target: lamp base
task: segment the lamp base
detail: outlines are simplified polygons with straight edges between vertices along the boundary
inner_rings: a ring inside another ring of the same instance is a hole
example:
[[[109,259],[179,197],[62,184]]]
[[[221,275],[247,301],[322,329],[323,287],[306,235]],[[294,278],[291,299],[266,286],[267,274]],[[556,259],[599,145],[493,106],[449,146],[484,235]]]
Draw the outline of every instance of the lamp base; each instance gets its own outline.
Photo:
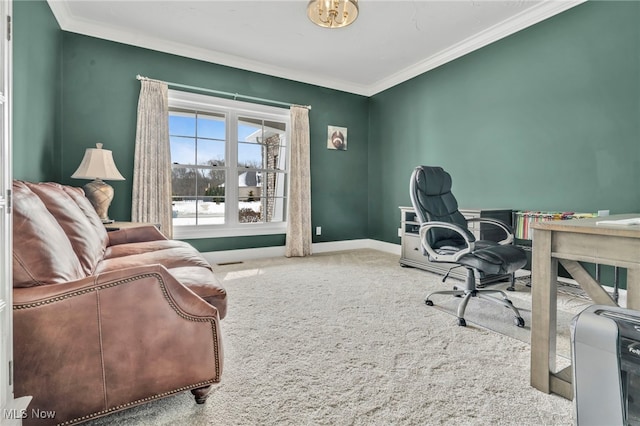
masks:
[[[93,206],[102,222],[105,223],[110,223],[114,221],[108,218],[108,210],[114,195],[113,187],[99,179],[96,179],[88,183],[83,188],[86,196]]]

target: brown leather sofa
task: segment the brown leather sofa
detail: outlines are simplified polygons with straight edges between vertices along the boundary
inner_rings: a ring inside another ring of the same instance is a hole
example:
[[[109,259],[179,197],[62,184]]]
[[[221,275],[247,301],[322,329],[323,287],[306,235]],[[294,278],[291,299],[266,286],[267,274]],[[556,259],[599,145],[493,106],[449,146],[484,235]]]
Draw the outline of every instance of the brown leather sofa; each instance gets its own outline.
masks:
[[[13,260],[14,390],[16,397],[28,395],[33,396],[23,424],[75,424],[190,389],[198,403],[204,403],[212,384],[219,382],[223,364],[220,321],[226,314],[226,292],[216,281],[210,266],[194,248],[185,242],[168,240],[153,226],[108,232],[81,189],[54,183],[13,182]]]

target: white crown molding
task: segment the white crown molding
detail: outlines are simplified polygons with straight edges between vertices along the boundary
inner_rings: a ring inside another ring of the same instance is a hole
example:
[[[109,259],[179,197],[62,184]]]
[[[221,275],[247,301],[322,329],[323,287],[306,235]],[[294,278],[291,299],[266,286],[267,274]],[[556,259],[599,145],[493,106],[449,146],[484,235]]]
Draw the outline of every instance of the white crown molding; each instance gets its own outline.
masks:
[[[227,54],[142,35],[130,30],[99,24],[73,16],[65,1],[55,0],[46,0],[62,30],[185,57],[269,75],[364,96],[372,96],[385,90],[460,57],[583,3],[588,0],[547,0],[507,20],[502,22],[428,58],[398,72],[371,85],[363,85],[352,82],[328,78],[316,74],[294,71]]]
[[[366,86],[340,80],[330,79],[315,74],[289,70],[285,68],[274,66],[228,54],[196,47],[153,37],[149,37],[129,30],[97,23],[74,16],[67,5],[67,1],[52,0],[47,1],[61,29],[65,31],[93,37],[161,52],[245,70],[333,89],[366,96],[369,90]]]
[[[68,1],[52,0],[46,0],[57,21],[59,26],[64,30],[69,27],[73,25],[74,18],[68,6]]]
[[[546,0],[546,1],[479,33],[428,58],[402,70],[391,76],[382,80],[370,87],[368,96],[372,96],[394,86],[447,63],[531,26],[585,2],[588,0]]]

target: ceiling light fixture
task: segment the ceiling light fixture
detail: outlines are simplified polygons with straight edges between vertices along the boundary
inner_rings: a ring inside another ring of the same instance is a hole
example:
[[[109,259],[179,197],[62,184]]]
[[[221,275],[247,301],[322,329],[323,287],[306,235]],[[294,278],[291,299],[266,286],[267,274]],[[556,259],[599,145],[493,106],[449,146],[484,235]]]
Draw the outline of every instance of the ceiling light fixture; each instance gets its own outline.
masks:
[[[310,20],[321,27],[332,28],[339,28],[347,26],[354,22],[358,15],[359,9],[358,4],[358,0],[312,0],[308,2],[307,13]]]

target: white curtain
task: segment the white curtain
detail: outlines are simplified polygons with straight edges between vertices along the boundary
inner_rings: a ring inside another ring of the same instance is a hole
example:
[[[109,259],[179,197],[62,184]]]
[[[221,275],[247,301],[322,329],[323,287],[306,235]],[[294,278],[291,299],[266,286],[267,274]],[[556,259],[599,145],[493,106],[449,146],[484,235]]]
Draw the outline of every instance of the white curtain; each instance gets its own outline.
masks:
[[[291,151],[290,174],[289,207],[287,222],[286,245],[286,257],[299,257],[311,255],[311,195],[310,172],[310,143],[308,109],[304,107],[292,106],[290,110],[291,114]]]
[[[172,238],[171,179],[171,170],[168,119],[168,87],[166,83],[154,80],[142,79],[138,104],[132,199],[132,221],[139,222],[159,223],[161,232],[168,238]]]

